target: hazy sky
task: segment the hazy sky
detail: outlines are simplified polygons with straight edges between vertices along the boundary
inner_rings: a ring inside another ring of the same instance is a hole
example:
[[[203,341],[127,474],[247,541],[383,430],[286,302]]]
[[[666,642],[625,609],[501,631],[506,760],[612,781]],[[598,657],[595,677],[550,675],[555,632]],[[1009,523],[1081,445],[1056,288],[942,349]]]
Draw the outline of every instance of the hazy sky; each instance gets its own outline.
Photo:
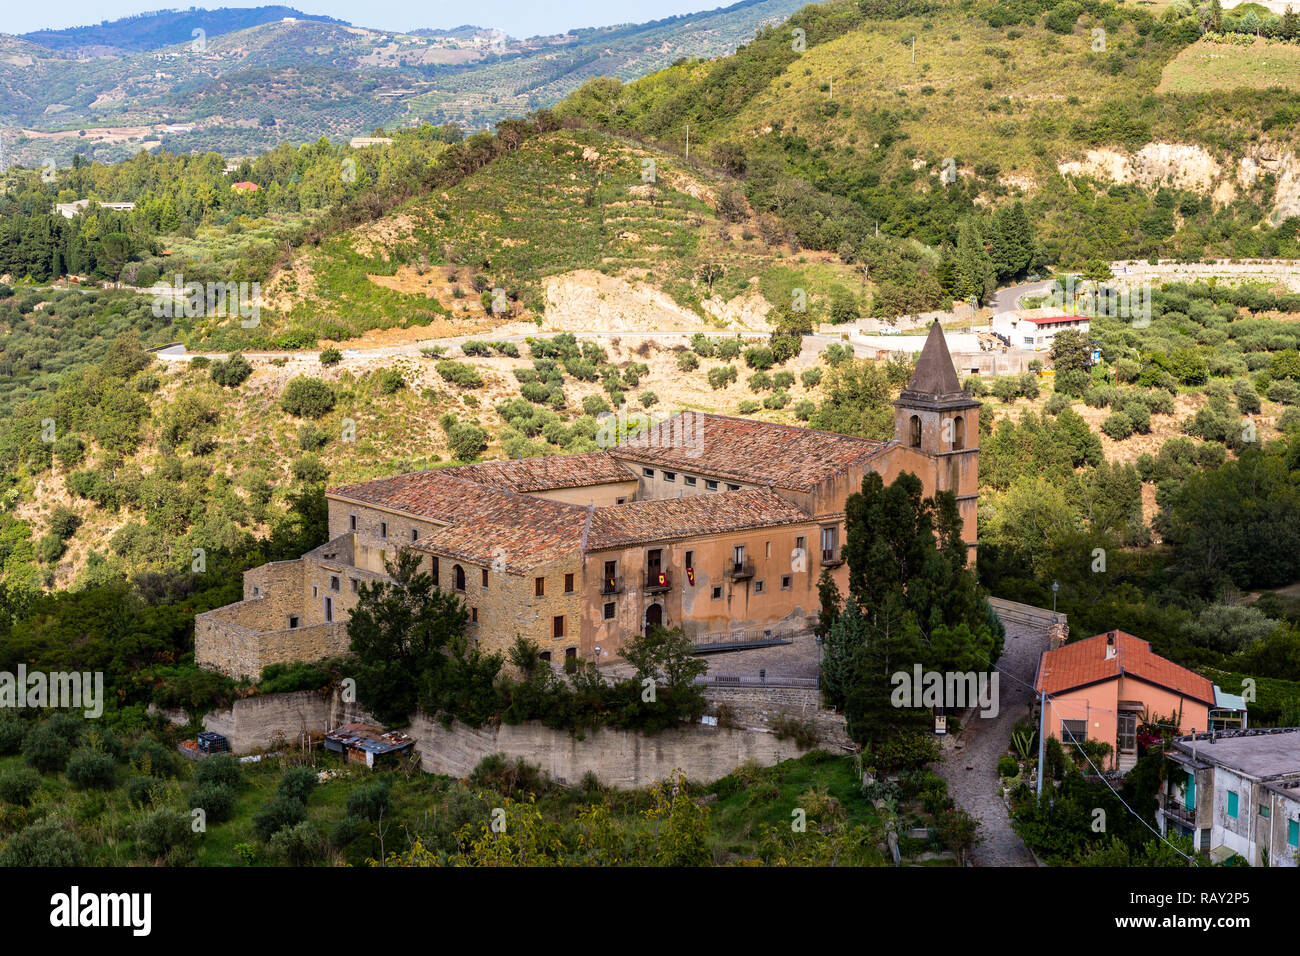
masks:
[[[13,34],[91,24],[158,9],[198,7],[211,9],[223,7],[255,7],[277,2],[310,13],[331,16],[361,26],[393,31],[423,28],[448,28],[466,24],[501,28],[514,37],[559,33],[571,28],[645,21],[729,5],[736,0],[531,0],[475,0],[471,3],[425,2],[414,0],[313,0],[309,3],[295,3],[289,0],[210,0],[202,3],[150,2],[139,0],[64,0],[54,5],[10,3],[0,26],[0,32]]]

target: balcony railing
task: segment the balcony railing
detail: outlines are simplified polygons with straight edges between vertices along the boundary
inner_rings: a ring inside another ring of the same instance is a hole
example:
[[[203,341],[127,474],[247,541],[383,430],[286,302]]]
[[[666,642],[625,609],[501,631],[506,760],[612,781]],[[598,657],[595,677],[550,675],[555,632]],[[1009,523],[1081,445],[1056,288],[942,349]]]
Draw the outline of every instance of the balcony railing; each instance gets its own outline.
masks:
[[[1195,828],[1196,824],[1196,813],[1195,809],[1187,809],[1182,803],[1177,802],[1167,805],[1164,809],[1165,815],[1179,822],[1188,827]]]
[[[735,580],[739,580],[752,578],[754,574],[754,565],[752,559],[746,559],[740,562],[733,562],[726,571],[726,576]]]
[[[623,585],[622,578],[616,575],[604,578],[601,588],[601,595],[610,595],[620,593],[624,590]]]
[[[821,552],[821,562],[822,566],[836,566],[842,563],[842,558],[837,548],[829,549],[824,548]]]
[[[669,572],[665,570],[647,572],[645,589],[647,593],[654,593],[667,591],[671,588],[671,584]]]

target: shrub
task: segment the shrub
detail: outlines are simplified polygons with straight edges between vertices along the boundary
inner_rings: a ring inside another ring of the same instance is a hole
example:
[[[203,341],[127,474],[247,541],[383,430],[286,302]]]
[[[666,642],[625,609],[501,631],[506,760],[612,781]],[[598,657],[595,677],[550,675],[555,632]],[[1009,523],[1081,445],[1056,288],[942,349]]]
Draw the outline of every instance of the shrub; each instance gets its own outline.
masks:
[[[306,819],[306,808],[302,801],[282,793],[277,793],[271,800],[254,814],[253,821],[254,829],[263,841],[267,841],[283,828],[293,826]]]
[[[1115,440],[1122,440],[1128,438],[1134,431],[1133,422],[1127,414],[1118,411],[1110,414],[1101,424],[1102,433]]]
[[[7,803],[19,806],[27,806],[39,787],[41,780],[40,775],[31,768],[23,766],[12,766],[0,772],[0,799]]]
[[[451,360],[443,360],[436,363],[435,369],[441,378],[457,387],[475,389],[482,387],[483,379],[473,366]]]
[[[1272,401],[1285,405],[1300,405],[1300,383],[1289,379],[1280,379],[1271,382],[1266,391],[1267,397]]]
[[[328,443],[329,437],[328,433],[312,424],[305,424],[298,430],[298,447],[304,451],[317,451]]]
[[[764,370],[770,369],[775,363],[775,357],[771,348],[764,346],[752,346],[745,349],[743,354],[746,365],[751,369]]]
[[[1028,399],[1032,400],[1037,398],[1040,392],[1038,377],[1034,372],[1026,372],[1021,374],[1018,378],[1018,386],[1020,394]]]
[[[734,365],[725,365],[710,369],[707,375],[708,384],[715,390],[727,387],[728,385],[737,381],[738,373]]]
[[[243,383],[252,373],[252,365],[237,351],[226,360],[213,362],[210,368],[210,375],[213,381],[222,386],[234,388]]]
[[[743,415],[753,414],[759,410],[761,406],[759,402],[754,400],[746,400],[740,402],[738,406],[739,413]]]
[[[481,356],[485,357],[491,355],[491,346],[487,342],[475,340],[468,340],[462,344],[462,351],[465,356]]]
[[[73,753],[67,763],[66,774],[70,782],[79,789],[108,788],[114,784],[116,772],[115,760],[107,754],[96,750],[82,749]]]
[[[20,718],[11,713],[2,713],[0,717],[0,755],[11,755],[19,752],[29,728]]]
[[[335,402],[335,395],[332,388],[326,382],[303,375],[290,380],[281,397],[281,407],[287,413],[298,417],[319,418],[333,409]]]
[[[471,784],[507,796],[518,794],[541,793],[548,789],[549,784],[540,767],[528,763],[521,758],[510,759],[500,752],[484,756],[473,769],[468,779]]]
[[[487,446],[487,432],[482,428],[474,424],[457,422],[453,421],[450,425],[444,424],[444,430],[450,447],[454,456],[461,461],[474,461]]]
[[[300,867],[309,865],[321,857],[327,848],[325,842],[319,831],[310,823],[305,820],[295,825],[282,828],[272,835],[269,841],[267,851],[268,858],[275,864]]]
[[[189,804],[191,809],[198,808],[203,810],[209,823],[219,823],[229,819],[234,811],[236,796],[233,788],[225,784],[209,783],[196,788],[191,792]]]
[[[387,810],[391,785],[386,779],[349,792],[346,804],[346,816],[377,822],[381,813]]]
[[[773,387],[773,379],[767,372],[759,371],[751,375],[747,380],[747,384],[749,389],[754,392],[769,390]]]
[[[381,395],[392,395],[406,387],[406,383],[400,371],[393,369],[385,369],[375,374],[375,380]]]
[[[167,799],[167,786],[163,781],[157,778],[145,776],[135,776],[128,779],[124,788],[128,802],[135,807],[146,808],[161,804]]]
[[[83,865],[86,856],[84,846],[72,827],[65,821],[53,818],[47,818],[29,826],[8,840],[0,854],[0,867],[71,867]]]
[[[1279,430],[1286,432],[1290,432],[1300,426],[1300,408],[1294,407],[1287,407],[1278,418],[1276,423]]]
[[[318,784],[317,772],[309,766],[299,766],[290,769],[283,774],[276,789],[278,794],[294,798],[305,804]]]
[[[51,726],[52,721],[48,721],[28,732],[23,741],[22,752],[27,764],[44,774],[61,771],[65,768],[73,750],[74,744],[56,728]]]
[[[639,398],[640,404],[644,407],[648,408],[658,403],[659,400],[656,394],[652,391],[644,391]]]
[[[328,347],[320,352],[319,357],[320,364],[326,366],[331,366],[340,363],[343,356],[339,349],[332,347]]]
[[[992,390],[995,397],[1006,404],[1014,403],[1020,392],[1018,380],[1010,376],[1000,376],[995,379]]]
[[[689,372],[698,369],[700,364],[698,355],[692,351],[685,351],[677,355],[676,363],[679,370],[683,372]]]
[[[724,361],[729,361],[739,357],[741,349],[741,340],[737,338],[717,340],[714,352],[717,358]]]
[[[822,379],[822,369],[814,367],[804,370],[801,374],[800,378],[804,387],[810,389],[819,385]]]
[[[816,404],[810,400],[805,399],[796,404],[794,411],[797,419],[801,421],[809,421],[817,409]]]
[[[594,394],[586,396],[582,399],[582,407],[585,415],[594,417],[606,412],[610,411],[610,406],[600,395]]]
[[[795,375],[789,371],[783,370],[775,373],[772,377],[772,384],[774,389],[783,391],[789,389],[795,383]]]
[[[1016,776],[1019,771],[1019,766],[1015,758],[1007,753],[998,759],[996,770],[999,777],[1004,778],[1010,778]]]
[[[1202,468],[1216,468],[1224,464],[1226,460],[1226,448],[1223,444],[1213,441],[1206,441],[1196,447],[1193,456],[1195,463]]]
[[[140,818],[135,825],[135,832],[138,849],[146,858],[157,859],[167,856],[169,852],[175,848],[186,846],[192,838],[191,822],[188,814],[168,809],[159,809]]]
[[[241,768],[236,758],[230,754],[219,754],[199,760],[195,768],[194,778],[196,786],[213,785],[223,785],[237,789],[241,781]]]
[[[781,409],[786,407],[790,402],[790,398],[787,392],[778,390],[763,398],[763,406],[770,410]]]
[[[1062,411],[1070,407],[1071,403],[1068,397],[1059,392],[1053,392],[1046,402],[1045,409],[1049,415],[1057,415]]]
[[[1090,380],[1086,372],[1079,370],[1072,370],[1058,373],[1055,378],[1054,387],[1056,391],[1072,396],[1081,397],[1087,392]]]
[[[715,343],[702,333],[696,332],[691,339],[691,348],[698,356],[705,357],[712,357],[716,351]]]

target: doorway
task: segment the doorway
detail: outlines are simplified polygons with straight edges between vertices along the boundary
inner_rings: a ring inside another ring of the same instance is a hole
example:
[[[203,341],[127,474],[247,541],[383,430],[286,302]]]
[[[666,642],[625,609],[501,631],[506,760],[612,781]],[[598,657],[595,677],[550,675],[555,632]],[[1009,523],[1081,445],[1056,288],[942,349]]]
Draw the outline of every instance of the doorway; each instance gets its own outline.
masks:
[[[657,603],[654,603],[647,606],[645,614],[645,624],[644,631],[647,636],[652,632],[654,628],[663,626],[663,606]]]

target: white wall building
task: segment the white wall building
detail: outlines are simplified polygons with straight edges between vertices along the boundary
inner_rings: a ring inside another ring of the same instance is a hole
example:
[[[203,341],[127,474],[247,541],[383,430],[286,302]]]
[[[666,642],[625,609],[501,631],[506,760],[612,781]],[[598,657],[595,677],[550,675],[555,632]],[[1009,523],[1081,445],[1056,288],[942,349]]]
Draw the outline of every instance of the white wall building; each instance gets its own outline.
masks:
[[[1034,313],[1008,311],[994,315],[992,321],[992,331],[1002,339],[1009,348],[1043,351],[1051,348],[1056,335],[1065,330],[1083,331],[1086,335],[1090,329],[1090,321],[1087,317],[1071,315],[1045,315]]]

